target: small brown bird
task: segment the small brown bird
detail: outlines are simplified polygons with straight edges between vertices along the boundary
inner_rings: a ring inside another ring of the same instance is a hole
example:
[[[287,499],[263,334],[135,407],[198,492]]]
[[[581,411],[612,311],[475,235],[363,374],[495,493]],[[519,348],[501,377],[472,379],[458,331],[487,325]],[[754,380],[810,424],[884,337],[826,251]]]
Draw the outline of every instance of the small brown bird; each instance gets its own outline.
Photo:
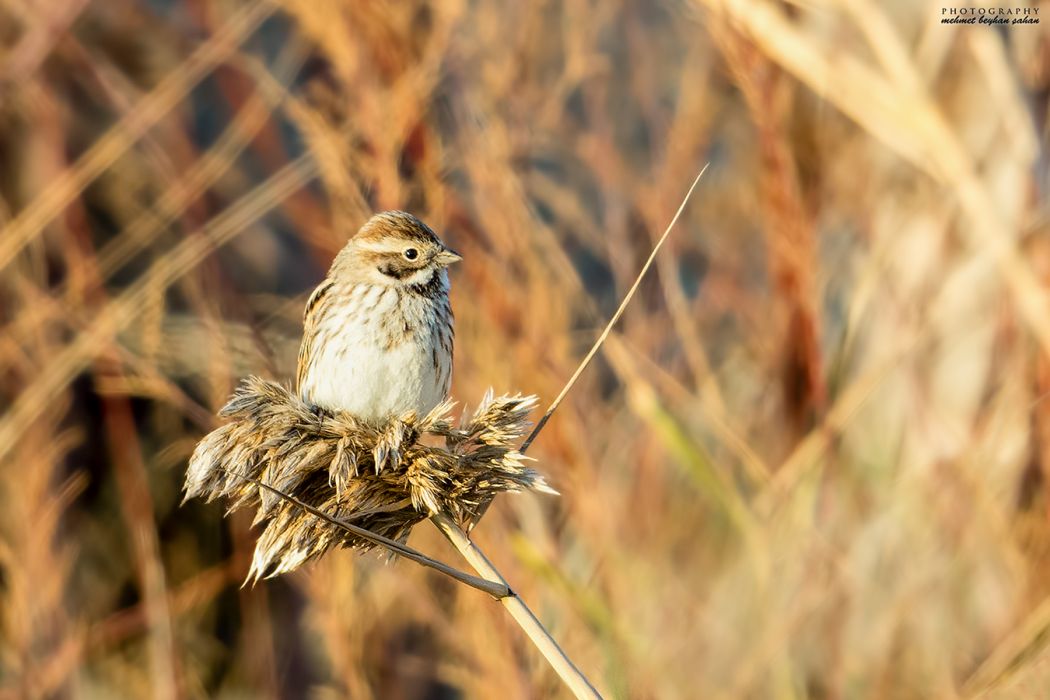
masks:
[[[462,258],[442,243],[435,233],[415,216],[398,210],[375,214],[338,253],[326,277],[309,298],[304,316],[304,334],[298,358],[297,391],[304,401],[324,408],[344,410],[362,420],[377,423],[412,410],[422,417],[447,397],[450,388],[454,336],[447,267]]]

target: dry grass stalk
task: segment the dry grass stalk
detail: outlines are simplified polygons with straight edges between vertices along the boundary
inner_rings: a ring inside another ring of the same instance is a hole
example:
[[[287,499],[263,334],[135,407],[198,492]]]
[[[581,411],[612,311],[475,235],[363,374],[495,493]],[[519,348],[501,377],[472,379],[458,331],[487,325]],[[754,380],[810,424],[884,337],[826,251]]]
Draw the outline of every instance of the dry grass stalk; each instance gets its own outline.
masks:
[[[447,514],[438,514],[431,519],[438,529],[459,551],[472,567],[489,583],[506,587],[509,594],[499,597],[500,601],[574,695],[579,699],[601,700],[601,696],[590,682],[555,641],[520,597],[511,589],[502,575],[485,555]]]
[[[553,639],[520,597],[512,593],[499,599],[577,698],[601,698],[594,687]],[[680,217],[693,192],[708,167],[708,162],[697,174],[671,220],[648,257],[621,303],[589,351],[584,357],[536,426],[522,444],[520,452],[524,453],[542,430],[553,413],[602,346],[633,297],[663,244]],[[480,575],[487,581],[509,587],[505,579],[480,550],[447,514],[436,514],[432,519],[433,523]],[[487,507],[487,501],[478,512],[479,518]]]
[[[526,458],[512,446],[528,430],[528,413],[536,404],[536,396],[486,396],[472,416],[455,429],[448,418],[453,404],[447,400],[421,419],[410,413],[379,426],[363,422],[346,413],[320,409],[307,404],[283,386],[254,376],[243,381],[219,415],[232,420],[200,440],[191,458],[185,484],[186,497],[232,498],[231,511],[246,506],[257,507],[255,522],[267,522],[257,542],[248,581],[287,573],[336,546],[367,550],[379,545],[499,598],[578,698],[600,697],[525,604],[463,532],[462,525],[476,523],[496,493],[528,489],[555,494],[540,474],[522,464]],[[403,544],[413,526],[429,517],[484,578],[472,577],[416,552]],[[444,439],[445,447],[429,446],[420,440],[427,435]]]
[[[401,543],[414,525],[435,514],[448,513],[463,524],[475,521],[482,509],[497,493],[527,489],[555,493],[537,472],[523,464],[524,457],[513,447],[528,427],[527,414],[536,404],[535,397],[487,395],[472,416],[456,429],[448,418],[453,404],[445,402],[420,419],[410,413],[379,427],[363,423],[344,413],[325,411],[309,406],[282,385],[255,377],[245,380],[219,414],[231,421],[206,436],[195,449],[186,477],[186,497],[231,498],[231,509],[257,507],[256,523],[267,523],[259,538],[248,579],[254,580],[289,572],[336,546],[370,549],[377,543],[317,518],[281,493],[314,507],[322,513]],[[423,443],[426,435],[444,440],[443,448]]]
[[[383,547],[393,553],[398,554],[421,565],[438,571],[460,582],[491,595],[498,600],[514,595],[507,585],[470,575],[429,557],[399,541],[388,538],[332,516],[311,505],[284,493],[258,480],[232,470],[223,470],[228,473],[256,486],[263,492],[267,492],[336,528],[375,546]]]
[[[694,179],[672,219],[655,245],[646,261],[617,309],[593,345],[535,427],[522,444],[521,451],[525,452],[535,439],[546,423],[602,346],[633,297],[659,251],[677,222],[697,185],[711,163],[706,163]]]

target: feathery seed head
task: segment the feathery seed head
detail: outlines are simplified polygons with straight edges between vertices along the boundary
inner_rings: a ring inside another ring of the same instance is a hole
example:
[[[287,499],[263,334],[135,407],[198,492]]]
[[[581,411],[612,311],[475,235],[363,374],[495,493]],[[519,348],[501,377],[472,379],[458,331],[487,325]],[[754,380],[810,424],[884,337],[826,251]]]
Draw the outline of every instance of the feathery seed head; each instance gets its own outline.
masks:
[[[335,517],[403,542],[414,525],[433,514],[447,511],[463,524],[473,523],[496,493],[527,489],[555,494],[539,473],[524,465],[525,458],[512,447],[528,430],[528,413],[537,403],[535,396],[487,396],[475,412],[456,429],[449,418],[453,403],[446,400],[422,418],[409,413],[380,425],[361,422],[346,412],[315,409],[281,385],[254,376],[243,381],[219,415],[231,421],[202,438],[190,459],[185,486],[186,497],[229,498],[231,511],[246,506],[256,508],[255,523],[266,523],[257,544],[248,580],[284,574],[337,545],[367,550],[373,545],[314,516],[290,502],[242,477],[249,477]],[[426,446],[419,439],[426,434],[444,439],[444,447]]]

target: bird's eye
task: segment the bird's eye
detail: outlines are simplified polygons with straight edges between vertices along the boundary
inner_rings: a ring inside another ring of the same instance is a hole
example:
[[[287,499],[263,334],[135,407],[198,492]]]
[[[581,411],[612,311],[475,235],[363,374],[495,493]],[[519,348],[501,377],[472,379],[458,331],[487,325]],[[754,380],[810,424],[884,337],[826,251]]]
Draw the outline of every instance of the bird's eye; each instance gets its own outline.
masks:
[[[414,248],[406,248],[403,253],[404,257],[408,260],[415,260],[418,256],[418,250]]]

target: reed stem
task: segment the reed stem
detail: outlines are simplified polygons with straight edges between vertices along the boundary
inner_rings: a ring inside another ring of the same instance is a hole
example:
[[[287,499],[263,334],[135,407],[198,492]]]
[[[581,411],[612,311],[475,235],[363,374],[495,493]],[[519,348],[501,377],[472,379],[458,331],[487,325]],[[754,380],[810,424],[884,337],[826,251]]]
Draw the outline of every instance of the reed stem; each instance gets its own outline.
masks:
[[[454,546],[481,577],[493,583],[506,587],[508,594],[498,599],[504,606],[563,681],[578,699],[601,700],[601,696],[555,641],[520,597],[513,590],[491,562],[449,515],[439,514],[431,517],[431,521]]]

